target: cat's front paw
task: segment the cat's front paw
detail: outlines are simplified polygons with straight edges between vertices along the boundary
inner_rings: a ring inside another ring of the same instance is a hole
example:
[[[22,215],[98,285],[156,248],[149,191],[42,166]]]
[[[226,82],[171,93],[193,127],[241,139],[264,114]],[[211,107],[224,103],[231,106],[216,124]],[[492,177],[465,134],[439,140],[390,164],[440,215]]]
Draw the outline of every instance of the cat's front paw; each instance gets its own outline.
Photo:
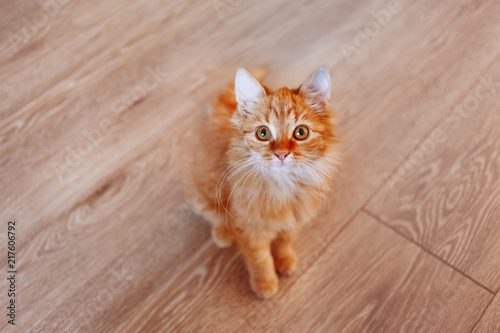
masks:
[[[264,279],[252,279],[251,281],[251,285],[252,289],[256,294],[259,297],[264,299],[268,299],[269,298],[275,294],[278,288],[278,279],[276,275],[275,276]]]
[[[296,263],[297,261],[295,253],[292,252],[284,256],[279,256],[275,258],[274,259],[274,263],[276,271],[280,274],[285,276],[289,275],[295,271],[296,267]]]

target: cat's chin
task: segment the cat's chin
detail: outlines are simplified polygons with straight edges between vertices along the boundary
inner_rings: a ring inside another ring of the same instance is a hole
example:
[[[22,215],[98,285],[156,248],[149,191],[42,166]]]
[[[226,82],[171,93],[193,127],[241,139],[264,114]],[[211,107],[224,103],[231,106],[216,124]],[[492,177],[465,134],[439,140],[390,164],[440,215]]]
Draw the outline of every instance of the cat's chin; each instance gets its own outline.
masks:
[[[280,171],[285,171],[293,169],[294,164],[290,162],[284,161],[274,161],[270,166],[273,170]]]
[[[311,167],[307,167],[299,163],[294,163],[273,163],[269,166],[264,174],[273,179],[281,182],[285,181],[286,182],[290,181],[291,182],[299,181],[314,184],[321,181],[321,179],[317,173],[311,172]]]
[[[291,162],[285,162],[287,161],[283,162],[275,162],[270,165],[269,166],[268,171],[279,178],[281,178],[284,176],[291,174],[295,174],[301,170],[300,166],[295,163]]]

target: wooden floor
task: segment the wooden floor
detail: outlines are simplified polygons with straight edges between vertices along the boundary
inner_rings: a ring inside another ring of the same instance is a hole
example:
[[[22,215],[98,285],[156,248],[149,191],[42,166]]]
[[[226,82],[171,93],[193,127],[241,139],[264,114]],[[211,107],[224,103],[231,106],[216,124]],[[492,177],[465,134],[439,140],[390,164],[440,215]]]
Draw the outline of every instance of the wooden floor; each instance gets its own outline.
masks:
[[[39,1],[4,1],[0,6],[0,198],[2,264],[0,284],[2,311],[1,332],[166,332],[500,332],[500,42],[500,1],[445,0],[275,1],[216,0],[210,1],[97,1],[43,0]],[[296,245],[300,261],[297,273],[281,280],[279,293],[269,301],[257,300],[250,290],[245,265],[235,248],[220,250],[210,240],[208,225],[183,202],[182,185],[183,158],[190,154],[190,140],[205,122],[215,97],[233,78],[237,67],[267,66],[269,73],[265,83],[272,87],[297,86],[315,67],[324,64],[332,71],[333,104],[340,118],[339,134],[344,152],[343,176],[319,217],[303,231]],[[16,327],[7,324],[7,221],[16,220],[17,264]]]

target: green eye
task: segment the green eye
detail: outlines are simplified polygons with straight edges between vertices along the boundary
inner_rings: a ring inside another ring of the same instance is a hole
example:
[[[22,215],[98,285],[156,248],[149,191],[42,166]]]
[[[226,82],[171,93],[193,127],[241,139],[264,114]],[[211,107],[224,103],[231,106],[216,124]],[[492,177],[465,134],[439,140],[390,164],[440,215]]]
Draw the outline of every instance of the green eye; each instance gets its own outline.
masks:
[[[298,125],[294,131],[294,137],[298,140],[305,140],[309,135],[309,131],[308,127],[304,125],[300,125],[299,127]]]
[[[256,131],[256,136],[258,140],[262,141],[266,141],[270,139],[271,135],[271,133],[268,127],[264,126],[260,126],[262,127],[258,127]]]

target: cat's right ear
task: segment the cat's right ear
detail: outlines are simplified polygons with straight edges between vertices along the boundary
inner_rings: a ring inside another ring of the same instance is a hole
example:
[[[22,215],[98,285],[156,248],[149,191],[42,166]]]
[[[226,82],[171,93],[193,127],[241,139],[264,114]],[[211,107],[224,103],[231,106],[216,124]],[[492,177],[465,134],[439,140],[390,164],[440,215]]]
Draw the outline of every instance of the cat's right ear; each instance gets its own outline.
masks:
[[[262,86],[249,72],[242,68],[238,68],[236,75],[235,82],[235,93],[237,102],[243,109],[248,111],[251,106],[259,101],[263,97],[267,94]]]
[[[331,82],[328,69],[324,67],[319,67],[309,76],[300,88],[300,94],[311,100],[315,102],[326,103],[328,102],[330,98]]]

